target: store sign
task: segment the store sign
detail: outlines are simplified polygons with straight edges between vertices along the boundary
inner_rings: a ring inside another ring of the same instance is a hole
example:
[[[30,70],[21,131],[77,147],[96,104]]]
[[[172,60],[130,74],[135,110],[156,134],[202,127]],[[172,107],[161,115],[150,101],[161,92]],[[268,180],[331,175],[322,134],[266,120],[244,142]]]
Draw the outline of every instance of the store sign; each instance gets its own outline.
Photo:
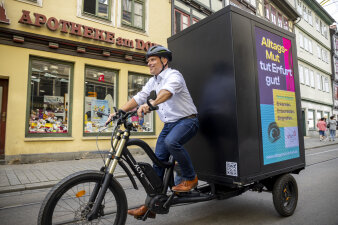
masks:
[[[261,122],[263,149],[264,165],[278,162],[299,157],[299,145],[298,126],[294,77],[292,55],[292,46],[290,40],[257,27],[255,28],[256,38],[257,62],[260,99]]]
[[[158,44],[147,42],[139,39],[131,40],[123,37],[119,37],[115,38],[115,33],[91,27],[68,21],[51,17],[47,18],[45,15],[37,13],[33,13],[33,16],[31,16],[30,11],[22,10],[22,16],[18,22],[24,24],[33,26],[38,27],[46,26],[49,30],[54,31],[58,31],[65,34],[69,34],[95,40],[109,43],[114,44],[117,46],[121,46],[146,51],[151,47]]]
[[[1,3],[0,4],[0,23],[10,24],[10,20],[7,18],[6,11],[4,4],[4,2],[3,2]]]

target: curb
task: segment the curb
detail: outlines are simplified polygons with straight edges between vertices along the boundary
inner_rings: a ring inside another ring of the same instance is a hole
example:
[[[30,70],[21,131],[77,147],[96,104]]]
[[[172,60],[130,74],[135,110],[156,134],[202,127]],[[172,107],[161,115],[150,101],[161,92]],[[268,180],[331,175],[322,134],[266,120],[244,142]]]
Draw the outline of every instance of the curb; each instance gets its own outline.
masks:
[[[4,194],[13,192],[17,192],[31,190],[41,189],[46,188],[50,188],[52,187],[59,182],[60,182],[60,180],[56,180],[54,181],[44,182],[28,184],[23,184],[11,186],[0,187],[0,194]],[[127,175],[123,173],[115,176],[113,177],[118,178],[122,178],[127,177]]]

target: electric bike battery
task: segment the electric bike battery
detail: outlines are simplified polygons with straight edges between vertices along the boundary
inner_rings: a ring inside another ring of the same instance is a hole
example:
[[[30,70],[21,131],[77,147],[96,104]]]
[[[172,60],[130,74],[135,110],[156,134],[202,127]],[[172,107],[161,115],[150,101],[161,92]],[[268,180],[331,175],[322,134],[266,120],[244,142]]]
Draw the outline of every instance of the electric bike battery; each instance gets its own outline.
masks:
[[[168,39],[168,47],[173,51],[173,60],[170,66],[180,71],[183,75],[198,111],[200,124],[199,132],[186,146],[200,180],[234,187],[247,184],[285,173],[297,173],[305,167],[304,144],[301,115],[298,70],[295,35],[287,30],[276,26],[266,21],[232,6],[228,6],[173,36]]]

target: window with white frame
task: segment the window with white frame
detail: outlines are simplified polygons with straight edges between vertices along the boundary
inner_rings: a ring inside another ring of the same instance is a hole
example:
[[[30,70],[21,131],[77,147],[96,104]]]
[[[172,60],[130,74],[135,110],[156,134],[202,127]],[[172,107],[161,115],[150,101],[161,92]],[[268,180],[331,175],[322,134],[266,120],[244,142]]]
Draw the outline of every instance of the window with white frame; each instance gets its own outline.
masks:
[[[325,79],[325,92],[329,93],[330,92],[329,87],[329,80],[326,76]]]
[[[281,14],[279,13],[278,12],[278,16],[277,25],[282,28],[283,28],[283,19]]]
[[[309,77],[308,68],[304,67],[305,82],[306,85],[309,86],[310,86],[310,81]]]
[[[303,67],[302,65],[299,65],[299,73],[300,83],[304,84],[304,80]]]
[[[308,21],[307,10],[306,6],[304,4],[303,7],[303,17],[305,21]]]
[[[328,34],[327,30],[328,30],[326,25],[324,23],[323,26],[323,35],[326,39]]]
[[[312,45],[312,41],[310,38],[308,43],[309,47],[309,52],[312,53],[313,53]]]
[[[319,33],[320,31],[320,25],[318,17],[315,17],[315,21],[316,29]]]
[[[285,17],[283,17],[283,28],[287,30],[289,30],[289,26],[288,19]]]
[[[303,39],[304,38],[302,34],[303,33],[299,33],[299,43],[301,48],[304,48]]]
[[[310,9],[308,11],[308,21],[311,26],[313,25],[312,13]]]
[[[18,0],[16,1],[26,2],[33,5],[41,6],[42,8],[42,1],[44,0]]]
[[[319,59],[322,59],[322,52],[320,47],[317,43],[317,54]]]
[[[316,78],[317,88],[318,90],[322,90],[322,81],[321,76],[318,72],[316,76],[317,80]]]
[[[97,17],[110,20],[110,16],[111,12],[110,13],[111,0],[83,0],[83,12],[84,14],[88,14],[93,16],[97,16]]]
[[[325,88],[325,77],[323,76],[321,76],[321,81],[322,79],[321,83],[322,85],[321,89],[322,91],[326,91]]]
[[[308,40],[306,36],[304,36],[304,49],[307,51],[309,51],[308,46]]]
[[[324,33],[324,30],[322,21],[320,19],[320,32],[323,36]]]
[[[313,70],[310,70],[309,75],[310,73],[310,86],[313,88],[315,88],[315,85],[314,74]]]
[[[297,10],[300,14],[301,16],[302,14],[302,4],[300,0],[297,0],[297,7],[296,5],[297,9]]]
[[[276,9],[272,6],[271,7],[271,22],[277,25],[277,13]]]
[[[265,0],[264,3],[264,14],[266,19],[269,20],[270,20],[270,6],[269,2]]]

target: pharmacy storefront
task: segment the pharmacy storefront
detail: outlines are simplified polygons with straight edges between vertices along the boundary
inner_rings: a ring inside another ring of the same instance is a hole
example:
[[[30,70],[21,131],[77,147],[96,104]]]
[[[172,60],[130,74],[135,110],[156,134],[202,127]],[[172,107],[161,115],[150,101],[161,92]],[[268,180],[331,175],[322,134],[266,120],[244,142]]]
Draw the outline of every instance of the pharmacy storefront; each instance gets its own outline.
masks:
[[[151,77],[145,62],[145,54],[148,48],[156,44],[166,44],[166,38],[171,33],[168,25],[168,34],[153,38],[149,35],[141,35],[139,31],[131,32],[125,29],[116,29],[91,22],[87,25],[74,16],[74,20],[62,16],[48,15],[48,10],[41,12],[34,7],[28,6],[20,9],[13,9],[14,5],[9,4],[5,6],[0,6],[0,21],[0,86],[1,112],[3,116],[1,120],[1,148],[0,157],[8,162],[30,162],[40,160],[67,159],[93,156],[97,147],[97,136],[100,150],[109,150],[111,127],[102,131],[102,126],[108,118],[100,113],[110,114],[114,107],[120,107],[129,99],[138,92]],[[157,136],[161,129],[162,124],[155,113],[151,113],[143,118],[133,117],[132,122],[136,125],[133,135],[143,139],[154,148]],[[14,3],[20,6],[20,1]],[[170,7],[168,7],[168,12],[170,16]]]

